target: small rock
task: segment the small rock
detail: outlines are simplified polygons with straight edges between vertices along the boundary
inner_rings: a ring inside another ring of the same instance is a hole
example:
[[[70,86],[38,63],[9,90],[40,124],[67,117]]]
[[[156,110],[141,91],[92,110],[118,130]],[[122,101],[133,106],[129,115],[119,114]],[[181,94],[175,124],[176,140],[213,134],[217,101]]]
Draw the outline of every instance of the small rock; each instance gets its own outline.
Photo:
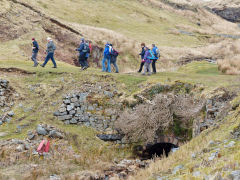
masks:
[[[50,130],[49,137],[62,139],[64,136],[62,135],[63,134],[55,130],[52,130],[51,132]]]
[[[218,155],[218,151],[217,151],[213,153],[211,153],[211,156],[207,159],[210,161],[214,160]]]
[[[27,135],[29,140],[35,139],[34,138],[35,136],[36,135],[31,132],[29,132],[28,135]]]
[[[71,101],[67,99],[63,101],[65,105],[66,104],[70,104],[71,102]]]
[[[61,112],[57,111],[52,114],[55,116],[59,116],[61,114],[59,113]]]
[[[59,110],[60,113],[62,113],[66,111],[66,108],[65,107],[61,107]]]
[[[200,171],[196,171],[194,172],[193,173],[194,178],[195,177],[199,177],[201,175]]]
[[[10,123],[12,118],[10,117],[9,117],[5,119],[5,122]]]
[[[74,106],[70,105],[67,106],[67,111],[70,111],[74,109]]]
[[[179,165],[177,166],[173,169],[172,173],[175,174],[180,170],[184,168],[184,166],[183,165]]]
[[[19,152],[21,152],[25,150],[25,148],[23,144],[21,144],[17,146],[16,150]]]
[[[178,148],[173,148],[171,149],[172,153],[174,153],[180,149]]]
[[[196,154],[194,153],[190,156],[194,159],[196,158]]]
[[[215,144],[215,142],[211,140],[209,143],[209,146],[211,146]]]
[[[8,112],[8,114],[10,117],[14,116],[14,112],[13,111],[9,111],[11,112]]]
[[[224,145],[225,148],[229,147],[233,147],[235,145],[235,141],[231,141],[228,145]]]
[[[72,98],[71,101],[73,103],[77,102],[78,100],[76,97],[74,98]]]
[[[49,179],[50,177],[50,180],[61,180],[61,178],[55,174],[51,175],[50,175]]]
[[[70,120],[70,124],[77,124],[77,120],[74,118]]]
[[[104,95],[109,96],[107,97],[111,98],[115,95],[113,93],[108,91],[104,91]]]
[[[37,128],[37,133],[40,135],[47,135],[47,131],[40,125],[38,125]]]

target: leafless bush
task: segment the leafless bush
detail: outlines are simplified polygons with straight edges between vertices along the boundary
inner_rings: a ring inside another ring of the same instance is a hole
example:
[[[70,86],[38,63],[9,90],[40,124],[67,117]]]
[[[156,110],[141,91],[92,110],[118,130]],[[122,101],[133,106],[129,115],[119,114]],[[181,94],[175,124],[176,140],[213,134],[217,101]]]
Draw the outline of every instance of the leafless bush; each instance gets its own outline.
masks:
[[[126,110],[119,118],[116,123],[116,127],[130,140],[136,141],[141,140],[149,142],[153,141],[155,136],[156,136],[157,132],[165,130],[169,128],[173,123],[174,116],[176,116],[184,122],[182,123],[187,123],[190,119],[198,114],[202,110],[204,102],[195,100],[189,95],[175,95],[170,93],[165,95],[160,94],[155,97],[151,104],[144,103],[139,105],[133,110]]]

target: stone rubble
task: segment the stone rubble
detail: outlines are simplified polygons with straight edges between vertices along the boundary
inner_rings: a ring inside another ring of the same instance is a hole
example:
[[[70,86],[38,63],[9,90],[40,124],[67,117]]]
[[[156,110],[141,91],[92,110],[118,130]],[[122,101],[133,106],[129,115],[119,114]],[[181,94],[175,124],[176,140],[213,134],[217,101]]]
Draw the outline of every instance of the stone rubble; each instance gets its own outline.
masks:
[[[41,140],[43,136],[47,136],[51,138],[55,138],[62,139],[65,137],[64,133],[59,130],[56,128],[50,125],[44,124],[40,124],[38,125],[37,126],[37,127],[35,131],[29,131],[27,135],[28,139],[31,140],[36,139],[40,139],[38,138],[39,136]]]
[[[104,170],[105,179],[117,178],[122,179],[126,179],[129,175],[133,175],[136,172],[142,168],[147,168],[150,163],[150,161],[145,161],[137,160],[139,159],[133,160],[124,159],[118,163],[115,164],[108,169]]]
[[[93,128],[101,132],[111,131],[114,130],[114,123],[116,120],[122,104],[117,102],[113,99],[118,95],[116,89],[106,88],[104,89],[103,87],[99,88],[98,85],[84,84],[85,89],[72,92],[64,96],[62,105],[59,108],[54,114],[58,119],[66,124],[70,124],[83,125]]]
[[[230,102],[233,98],[235,96],[225,89],[221,88],[217,89],[216,89],[212,96],[207,98],[206,105],[206,114],[205,119],[203,119],[200,123],[199,127],[201,132],[204,130],[210,128],[208,127],[216,126],[218,122],[216,121],[223,119],[223,117],[225,117],[230,110],[231,108]]]
[[[9,81],[0,79],[0,127],[3,123],[7,122],[7,123],[11,122],[12,117],[14,116],[14,112],[12,111],[11,110],[11,106],[12,108],[14,104],[13,95],[16,97],[19,95],[15,93],[13,94],[13,90],[12,89],[9,85]]]

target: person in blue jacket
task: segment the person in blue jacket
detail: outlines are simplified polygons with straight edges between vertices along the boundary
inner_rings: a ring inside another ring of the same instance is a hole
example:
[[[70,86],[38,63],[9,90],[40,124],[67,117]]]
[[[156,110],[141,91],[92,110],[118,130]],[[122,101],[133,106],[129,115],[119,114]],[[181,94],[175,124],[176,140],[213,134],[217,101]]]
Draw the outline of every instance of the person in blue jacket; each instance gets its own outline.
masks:
[[[39,50],[39,46],[36,40],[34,39],[36,38],[32,38],[32,57],[31,58],[34,63],[34,67],[37,67],[39,63],[38,63],[37,59],[37,55]]]
[[[152,60],[152,64],[153,74],[156,74],[156,61],[159,59],[160,55],[159,50],[154,43],[153,45],[152,43],[152,51],[155,58]]]
[[[107,72],[105,71],[111,72],[111,63],[110,48],[110,44],[108,41],[106,45],[105,44],[104,54],[103,52],[102,67],[102,72]],[[107,60],[107,70],[105,64],[105,63]]]

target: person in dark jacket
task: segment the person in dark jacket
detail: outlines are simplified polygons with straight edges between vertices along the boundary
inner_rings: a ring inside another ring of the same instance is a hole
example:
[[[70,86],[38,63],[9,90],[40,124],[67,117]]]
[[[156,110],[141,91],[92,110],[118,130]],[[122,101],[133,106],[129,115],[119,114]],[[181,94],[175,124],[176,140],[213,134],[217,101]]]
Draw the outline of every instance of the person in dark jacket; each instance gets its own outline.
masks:
[[[110,52],[111,59],[110,63],[114,65],[115,69],[115,73],[119,73],[119,70],[117,64],[117,58],[119,53],[114,49],[112,44],[110,44],[110,48],[111,54]]]
[[[110,50],[111,46],[110,48],[110,43],[107,42],[106,46],[105,44],[104,54],[103,52],[102,67],[102,72],[107,72],[105,71],[111,72],[111,67],[110,62],[111,64],[110,60],[111,62]],[[105,64],[105,63],[107,59],[107,70]]]
[[[54,53],[56,49],[56,47],[53,41],[49,36],[47,39],[48,43],[47,44],[47,48],[46,53],[47,55],[44,62],[41,66],[41,67],[45,67],[45,66],[48,62],[50,58],[54,66],[53,67],[53,68],[57,68],[57,67],[54,57]]]
[[[75,50],[78,51],[79,51],[79,63],[82,68],[82,70],[83,70],[87,69],[88,65],[87,60],[89,52],[90,54],[90,49],[88,45],[85,43],[85,39],[83,38],[82,37],[81,42],[79,46],[80,47]]]
[[[141,46],[142,50],[141,48],[141,53],[139,54],[141,57],[141,62],[140,67],[138,72],[141,73],[142,70],[144,65],[144,61],[145,49],[145,43],[142,43]]]
[[[32,57],[31,58],[34,63],[34,67],[37,67],[39,63],[38,63],[37,59],[37,55],[39,50],[39,46],[36,40],[34,39],[36,38],[32,38]]]
[[[89,66],[88,60],[90,56],[91,51],[92,47],[91,49],[91,45],[90,41],[86,41],[87,51],[86,55],[85,56],[85,65],[86,69],[85,67],[86,70]]]

